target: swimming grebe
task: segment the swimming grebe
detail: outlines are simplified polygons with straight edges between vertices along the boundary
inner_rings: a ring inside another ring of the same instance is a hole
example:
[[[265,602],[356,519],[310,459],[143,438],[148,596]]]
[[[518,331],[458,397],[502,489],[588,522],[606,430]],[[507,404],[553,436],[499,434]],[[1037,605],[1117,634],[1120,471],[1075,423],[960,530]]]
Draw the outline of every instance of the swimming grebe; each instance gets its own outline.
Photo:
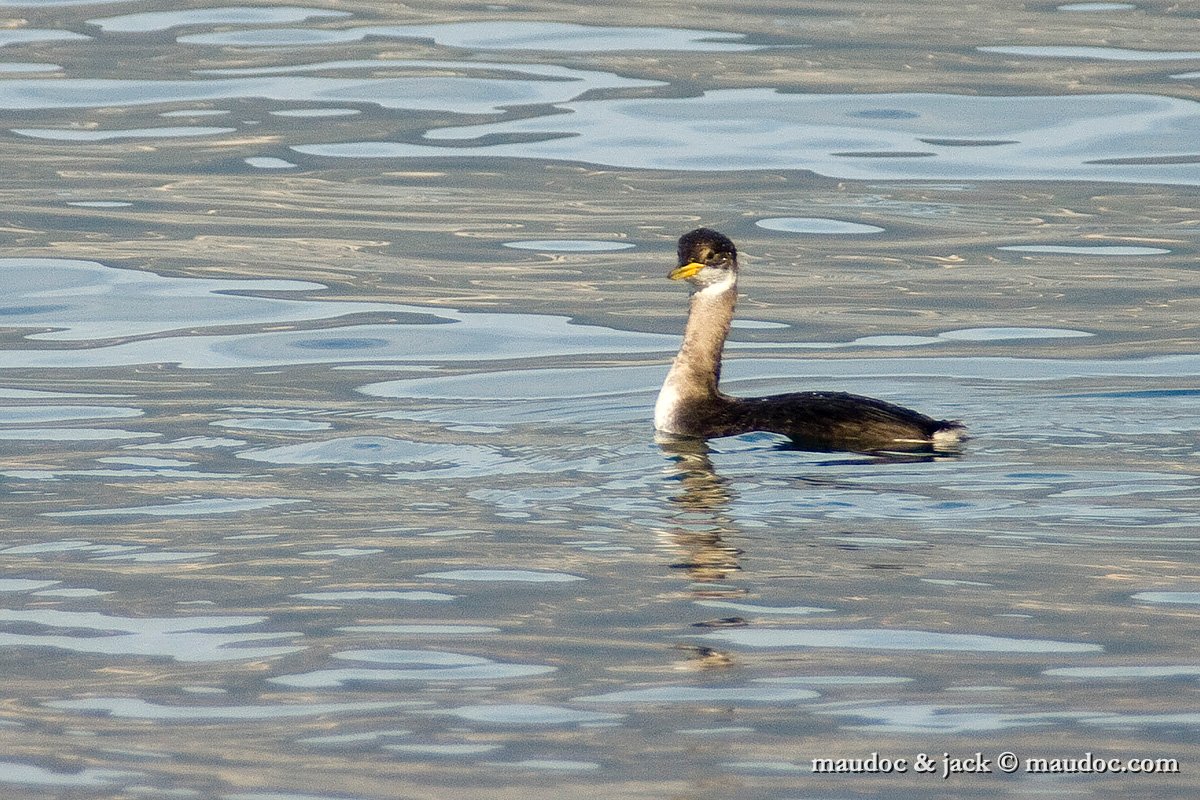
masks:
[[[682,344],[663,385],[655,405],[654,428],[663,433],[702,438],[716,438],[761,430],[786,435],[799,447],[812,450],[877,451],[922,451],[951,450],[966,434],[961,422],[934,419],[918,412],[881,400],[839,392],[798,392],[754,398],[737,398],[723,394],[718,386],[723,347],[730,328],[737,299],[738,255],[732,240],[713,230],[701,227],[682,236],[678,243],[678,266],[668,276],[674,280],[686,280],[692,285],[690,308]]]

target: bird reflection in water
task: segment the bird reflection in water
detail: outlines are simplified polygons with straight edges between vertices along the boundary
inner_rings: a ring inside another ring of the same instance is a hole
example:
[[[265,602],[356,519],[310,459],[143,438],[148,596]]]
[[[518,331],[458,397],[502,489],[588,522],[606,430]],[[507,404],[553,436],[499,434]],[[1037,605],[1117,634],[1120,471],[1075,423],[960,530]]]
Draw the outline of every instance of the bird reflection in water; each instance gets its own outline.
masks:
[[[746,589],[728,584],[727,580],[741,569],[738,559],[743,551],[725,541],[726,537],[738,534],[738,530],[728,510],[733,497],[728,480],[716,474],[706,440],[659,435],[655,440],[671,462],[665,471],[669,478],[678,484],[678,491],[667,498],[671,506],[669,524],[660,530],[665,545],[681,557],[670,565],[675,569],[684,570],[691,580],[690,593],[693,599],[731,598],[745,596]],[[674,647],[687,653],[686,657],[675,665],[680,670],[708,670],[733,666],[734,658],[726,652],[706,646],[679,644]],[[749,623],[739,617],[693,622],[696,627],[740,627]]]
[[[744,590],[721,584],[740,569],[738,559],[743,551],[725,541],[726,536],[739,532],[728,510],[733,497],[728,480],[715,473],[707,442],[703,439],[660,436],[655,440],[672,462],[665,472],[679,485],[679,491],[668,498],[672,508],[669,528],[663,531],[672,549],[682,554],[682,560],[673,564],[674,568],[685,570],[695,585],[694,594],[704,597],[728,597],[744,595]]]
[[[691,581],[690,596],[695,600],[743,598],[748,592],[730,581],[741,569],[742,550],[729,542],[739,540],[742,531],[729,511],[737,495],[730,480],[719,475],[712,462],[710,447],[706,439],[658,434],[655,440],[670,462],[664,471],[670,482],[668,523],[658,530],[666,547],[680,556],[671,568],[685,571]],[[856,465],[913,463],[957,460],[958,453],[836,453],[823,460],[805,463],[806,468],[841,467]],[[708,647],[678,644],[679,649],[687,651],[687,657],[676,665],[677,669],[702,670],[732,666],[735,660],[731,654]],[[795,488],[857,488],[857,484],[845,483],[833,476],[823,475],[815,474],[793,476],[792,483]],[[742,627],[751,624],[741,616],[694,621],[693,626],[703,628]],[[803,450],[788,442],[776,445],[776,451]]]

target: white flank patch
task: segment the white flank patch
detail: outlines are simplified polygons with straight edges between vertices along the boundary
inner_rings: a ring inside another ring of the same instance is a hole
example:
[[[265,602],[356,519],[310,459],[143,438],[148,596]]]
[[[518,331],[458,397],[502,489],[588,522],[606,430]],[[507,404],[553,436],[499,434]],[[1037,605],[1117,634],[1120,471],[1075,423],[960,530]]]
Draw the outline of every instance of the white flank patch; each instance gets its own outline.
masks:
[[[677,409],[680,403],[680,394],[669,373],[667,378],[663,385],[656,401],[654,415],[654,425],[656,430],[666,433],[678,433],[674,428],[674,421]]]
[[[964,428],[960,427],[944,429],[933,432],[932,439],[933,444],[942,446],[955,444],[960,442],[966,437],[966,432]]]

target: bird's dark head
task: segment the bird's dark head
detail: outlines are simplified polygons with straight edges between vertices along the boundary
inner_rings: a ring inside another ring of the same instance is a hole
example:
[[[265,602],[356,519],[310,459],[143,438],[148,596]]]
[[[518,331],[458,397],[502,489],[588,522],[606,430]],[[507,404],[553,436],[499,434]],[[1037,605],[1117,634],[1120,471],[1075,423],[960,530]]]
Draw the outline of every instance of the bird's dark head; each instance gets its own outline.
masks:
[[[738,269],[736,248],[731,240],[723,234],[708,228],[698,228],[682,236],[678,243],[678,266],[667,276],[673,280],[686,280],[698,289],[724,283],[733,283]]]

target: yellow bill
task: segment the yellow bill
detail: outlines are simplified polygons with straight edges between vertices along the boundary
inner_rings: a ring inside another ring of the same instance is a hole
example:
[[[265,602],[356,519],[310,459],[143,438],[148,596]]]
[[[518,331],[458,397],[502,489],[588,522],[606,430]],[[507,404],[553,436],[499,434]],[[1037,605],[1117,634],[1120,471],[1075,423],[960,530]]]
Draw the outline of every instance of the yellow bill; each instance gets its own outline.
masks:
[[[682,280],[690,278],[703,269],[705,265],[698,262],[690,262],[690,263],[680,266],[673,270],[668,276],[670,280]]]

